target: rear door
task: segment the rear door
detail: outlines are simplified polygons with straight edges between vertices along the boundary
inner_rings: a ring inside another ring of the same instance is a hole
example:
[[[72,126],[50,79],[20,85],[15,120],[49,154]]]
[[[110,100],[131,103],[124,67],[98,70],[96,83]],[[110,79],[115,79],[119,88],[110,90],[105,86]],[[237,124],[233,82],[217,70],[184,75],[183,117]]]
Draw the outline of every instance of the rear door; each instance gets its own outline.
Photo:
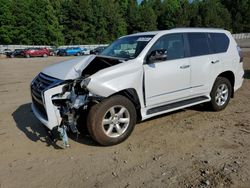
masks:
[[[212,47],[210,42],[209,33],[196,32],[194,33],[187,33],[187,37],[189,45],[189,51],[191,70],[191,89],[192,87],[191,94],[193,96],[197,96],[209,94],[211,89],[211,85],[213,85],[214,80],[221,71],[223,67],[221,57],[220,59],[218,55],[214,54]]]

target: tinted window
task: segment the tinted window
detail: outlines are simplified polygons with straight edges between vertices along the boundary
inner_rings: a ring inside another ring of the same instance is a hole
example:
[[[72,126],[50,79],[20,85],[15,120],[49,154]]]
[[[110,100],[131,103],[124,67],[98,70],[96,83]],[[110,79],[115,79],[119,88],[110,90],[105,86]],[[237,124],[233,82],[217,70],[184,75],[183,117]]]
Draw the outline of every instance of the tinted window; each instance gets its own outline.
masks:
[[[223,33],[211,33],[209,34],[210,38],[210,42],[211,48],[212,49],[214,53],[219,53],[226,52],[228,48],[229,44],[229,38]]]
[[[206,55],[210,53],[209,47],[208,45],[208,41],[207,34],[205,33],[189,33],[187,34],[190,48],[190,54],[191,56],[195,56]]]
[[[183,35],[181,34],[169,34],[162,37],[154,44],[149,53],[155,50],[160,50],[164,49],[167,50],[167,59],[170,60],[182,58],[186,57],[185,56],[185,51],[183,39]]]

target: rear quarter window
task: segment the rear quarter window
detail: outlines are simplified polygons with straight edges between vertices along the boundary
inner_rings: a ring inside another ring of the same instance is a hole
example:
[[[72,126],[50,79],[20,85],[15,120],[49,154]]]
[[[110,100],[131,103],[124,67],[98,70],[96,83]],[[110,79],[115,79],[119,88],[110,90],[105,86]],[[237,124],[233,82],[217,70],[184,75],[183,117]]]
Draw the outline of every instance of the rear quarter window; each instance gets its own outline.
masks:
[[[226,34],[222,33],[209,33],[210,43],[211,49],[212,49],[214,53],[222,53],[227,51],[229,46],[229,39]]]

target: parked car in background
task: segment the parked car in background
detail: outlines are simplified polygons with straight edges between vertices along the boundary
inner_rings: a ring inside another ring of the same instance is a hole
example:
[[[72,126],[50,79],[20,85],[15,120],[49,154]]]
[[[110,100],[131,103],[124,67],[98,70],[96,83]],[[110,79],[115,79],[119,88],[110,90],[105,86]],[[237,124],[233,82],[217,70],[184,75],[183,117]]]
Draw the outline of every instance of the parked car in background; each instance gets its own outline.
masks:
[[[4,49],[4,54],[9,53],[7,52],[12,52],[12,50],[10,49]]]
[[[81,48],[82,52],[82,55],[86,55],[89,54],[89,50],[86,48]]]
[[[6,52],[6,57],[12,58],[16,57],[20,57],[23,56],[22,53],[24,49],[15,49],[15,50],[10,52]]]
[[[67,47],[69,48],[65,48],[59,49],[59,52],[58,50],[57,55],[62,56],[70,56],[72,55],[79,56],[84,54],[84,51],[79,47]]]
[[[90,54],[96,54],[97,55],[101,53],[106,47],[104,46],[100,46],[92,50],[90,50]]]
[[[46,57],[50,55],[50,50],[49,50],[46,48],[29,48],[24,50],[23,49],[22,54],[23,56],[28,58],[31,57]]]
[[[58,50],[59,49],[54,46],[51,47],[47,49],[50,51],[50,56],[54,56],[57,55]]]
[[[6,54],[7,52],[11,52],[13,50],[9,49],[4,49],[2,50],[1,48],[0,53],[1,54]]]

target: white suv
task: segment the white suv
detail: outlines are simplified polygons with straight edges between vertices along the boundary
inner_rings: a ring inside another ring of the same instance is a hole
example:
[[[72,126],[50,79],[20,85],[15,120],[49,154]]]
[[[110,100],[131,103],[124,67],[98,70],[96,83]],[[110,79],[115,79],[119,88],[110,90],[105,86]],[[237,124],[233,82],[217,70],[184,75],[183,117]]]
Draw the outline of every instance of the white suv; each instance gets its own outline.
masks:
[[[229,102],[230,98],[234,96],[234,92],[242,86],[244,72],[241,51],[229,31],[219,29],[183,28],[170,30],[139,33],[121,37],[104,50],[99,56],[91,55],[56,64],[44,69],[31,83],[32,109],[37,118],[50,130],[58,130],[67,145],[66,130],[71,130],[77,134],[79,127],[86,125],[92,138],[102,145],[112,145],[124,141],[131,133],[137,121],[141,121],[155,116],[202,103],[209,102],[213,110],[217,111],[225,108]]]

